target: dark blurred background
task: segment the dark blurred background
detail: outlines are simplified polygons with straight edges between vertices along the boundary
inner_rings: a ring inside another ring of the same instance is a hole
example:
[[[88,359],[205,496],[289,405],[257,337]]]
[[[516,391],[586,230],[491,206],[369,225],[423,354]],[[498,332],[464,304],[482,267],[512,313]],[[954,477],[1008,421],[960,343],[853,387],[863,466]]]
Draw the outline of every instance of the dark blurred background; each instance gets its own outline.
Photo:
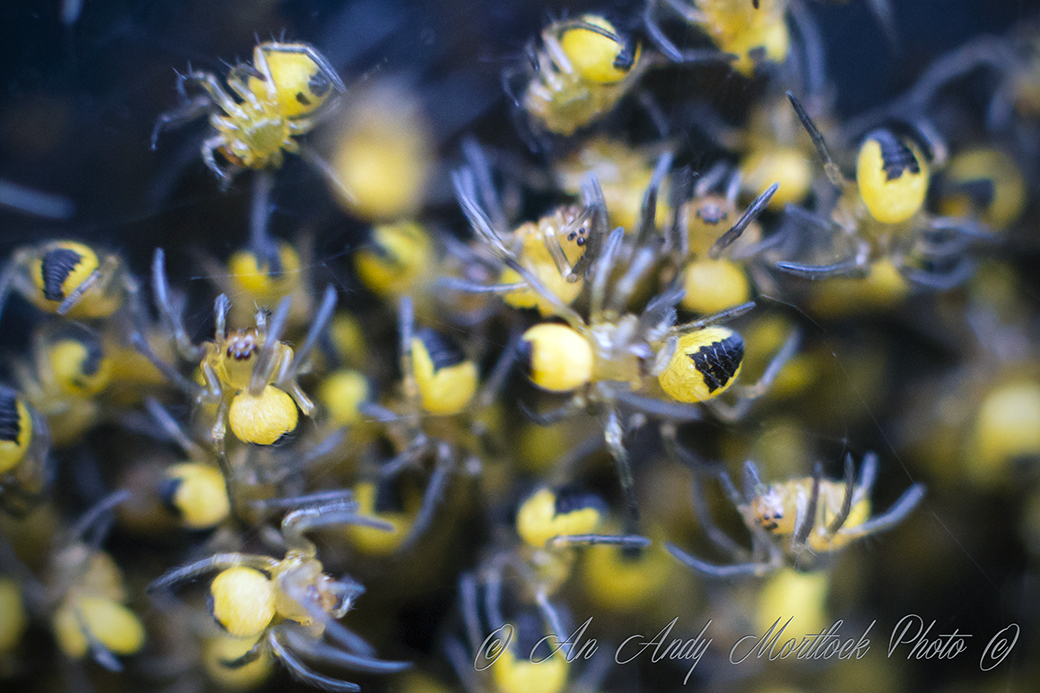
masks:
[[[197,146],[205,124],[164,134],[157,152],[149,149],[149,134],[158,115],[176,105],[174,72],[190,65],[223,74],[225,64],[249,58],[257,37],[283,36],[317,45],[348,83],[379,73],[407,73],[418,84],[438,131],[442,154],[453,155],[458,134],[471,130],[507,146],[516,146],[500,84],[502,69],[523,59],[524,45],[550,18],[594,8],[609,11],[621,24],[637,22],[641,3],[434,1],[361,0],[353,3],[312,0],[83,0],[76,22],[64,25],[61,14],[76,4],[57,0],[0,2],[0,178],[69,197],[77,205],[73,218],[58,225],[0,208],[0,253],[44,235],[62,234],[101,240],[130,255],[132,265],[140,269],[154,246],[166,239],[229,248],[240,243],[245,229],[239,213],[247,188],[242,182],[223,194],[198,159]],[[837,87],[837,107],[843,115],[853,115],[904,89],[932,59],[978,33],[1002,33],[1037,6],[1036,0],[901,0],[894,2],[901,50],[894,55],[863,0],[809,4],[826,38],[830,74]],[[328,198],[313,175],[292,159],[276,199],[281,213],[307,222],[310,211],[323,212]]]

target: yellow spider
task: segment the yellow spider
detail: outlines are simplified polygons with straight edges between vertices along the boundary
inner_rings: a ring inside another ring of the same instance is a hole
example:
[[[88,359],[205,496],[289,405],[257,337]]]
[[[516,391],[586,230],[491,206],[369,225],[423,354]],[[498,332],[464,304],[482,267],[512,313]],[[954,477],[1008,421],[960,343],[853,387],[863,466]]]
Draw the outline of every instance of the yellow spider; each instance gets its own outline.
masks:
[[[877,456],[870,452],[863,460],[859,481],[855,482],[852,458],[847,456],[845,462],[845,478],[843,482],[822,479],[822,465],[817,464],[812,476],[766,485],[762,483],[754,463],[745,462],[743,495],[738,492],[724,471],[719,478],[752,535],[753,561],[722,566],[706,563],[668,542],[667,549],[678,559],[691,568],[710,577],[728,577],[751,574],[760,576],[781,569],[786,558],[800,569],[812,569],[814,557],[835,553],[852,542],[892,528],[907,517],[923,498],[925,490],[923,484],[913,484],[885,513],[872,517],[870,495],[877,472]],[[711,521],[705,512],[699,515],[707,528],[709,538],[727,551],[737,548]],[[703,498],[695,498],[695,502],[703,502]]]
[[[301,43],[264,42],[254,47],[253,64],[237,64],[230,69],[225,81],[232,94],[228,93],[214,73],[194,70],[178,76],[177,90],[185,103],[177,110],[161,115],[153,133],[152,146],[154,150],[159,133],[169,124],[183,122],[207,114],[215,134],[204,141],[201,150],[204,163],[226,184],[239,169],[272,169],[280,167],[285,152],[298,153],[301,146],[292,138],[310,131],[317,123],[315,116],[332,94],[346,91],[343,83],[326,59],[312,45]],[[198,86],[204,93],[194,97],[188,95],[186,85]],[[216,161],[216,151],[231,165],[223,168]]]
[[[314,671],[304,660],[308,660],[369,673],[394,673],[408,668],[411,664],[377,659],[373,647],[338,622],[365,588],[347,576],[337,580],[327,574],[317,556],[317,547],[305,536],[307,532],[327,527],[360,524],[388,531],[393,528],[386,523],[357,515],[358,503],[348,498],[304,506],[286,514],[281,524],[281,534],[287,550],[282,560],[259,554],[221,553],[166,573],[150,585],[151,592],[167,591],[208,573],[219,572],[209,586],[211,611],[215,619],[230,635],[241,638],[257,638],[255,645],[236,660],[222,662],[229,668],[244,666],[268,652],[281,660],[295,678],[326,691],[354,692],[360,690],[359,685]]]

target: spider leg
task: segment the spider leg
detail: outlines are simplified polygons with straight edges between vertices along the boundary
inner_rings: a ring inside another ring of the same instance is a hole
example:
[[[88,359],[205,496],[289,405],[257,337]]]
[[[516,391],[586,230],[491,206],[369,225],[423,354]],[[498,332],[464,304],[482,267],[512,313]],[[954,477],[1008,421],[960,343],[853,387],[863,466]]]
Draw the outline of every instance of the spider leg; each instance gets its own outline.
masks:
[[[110,513],[115,507],[130,497],[131,493],[126,490],[114,492],[103,498],[88,510],[68,531],[68,537],[73,541],[82,541],[88,531],[100,529],[95,534],[92,544],[99,545],[103,539],[112,520]]]
[[[400,338],[399,351],[400,368],[402,373],[404,397],[410,409],[410,413],[415,413],[421,410],[418,387],[415,379],[412,358],[412,347],[414,327],[414,307],[410,296],[402,296],[399,303],[399,334]]]
[[[590,324],[602,323],[608,283],[611,275],[616,266],[624,240],[624,229],[619,227],[612,232],[608,237],[599,256],[594,262],[590,270],[591,287],[590,296]]]
[[[854,257],[846,260],[828,265],[809,265],[787,262],[779,262],[775,264],[775,268],[792,275],[813,280],[825,279],[837,276],[865,277],[868,267]]]
[[[448,482],[450,473],[455,464],[450,447],[448,443],[442,441],[437,444],[437,459],[435,468],[428,481],[423,497],[420,509],[413,522],[408,535],[399,547],[399,551],[405,551],[412,547],[419,538],[424,535],[431,524],[437,509],[440,504]]]
[[[472,136],[466,136],[462,142],[463,154],[467,161],[474,176],[477,186],[477,190],[480,194],[481,209],[488,211],[492,229],[500,231],[506,229],[508,225],[506,215],[499,197],[495,190],[489,161],[479,143]]]
[[[258,263],[267,263],[270,273],[280,273],[282,270],[278,245],[269,235],[269,225],[271,209],[270,201],[274,178],[270,171],[262,170],[255,173],[253,177],[252,195],[250,202],[249,230],[250,234],[250,247],[257,259]]]
[[[615,466],[619,479],[630,517],[636,523],[639,519],[639,510],[633,473],[629,456],[624,446],[624,432],[617,409],[611,406],[604,429],[607,446],[615,462]]]
[[[718,527],[712,518],[709,510],[707,500],[704,496],[697,471],[692,471],[691,492],[693,507],[698,523],[708,538],[714,545],[734,558],[747,555],[746,549],[736,542]],[[739,505],[740,498],[730,481],[728,493],[732,490],[731,501],[736,501],[734,506]],[[725,474],[724,478],[728,481],[729,477]],[[724,477],[720,476],[720,481]]]
[[[391,479],[401,473],[405,468],[415,465],[418,461],[429,449],[430,441],[424,434],[414,440],[403,450],[395,456],[383,464],[378,473],[381,479]]]
[[[86,640],[93,659],[106,670],[113,672],[122,672],[124,668],[122,664],[114,654],[99,640],[90,627],[80,608],[73,606],[72,610],[79,629]]]
[[[253,369],[248,389],[251,395],[259,395],[272,380],[279,367],[289,367],[285,360],[290,358],[286,349],[281,342],[281,337],[290,312],[292,297],[286,296],[280,300],[269,325],[262,325],[262,318],[258,322],[258,331],[263,333],[264,339],[257,361]]]
[[[462,684],[465,693],[483,693],[484,689],[478,682],[476,672],[484,670],[490,664],[475,663],[461,642],[456,637],[447,637],[443,644],[444,653]],[[480,645],[479,640],[472,651],[478,652]]]
[[[483,408],[491,406],[504,385],[507,377],[512,369],[519,343],[517,330],[509,335],[508,346],[504,349],[487,377],[483,386],[475,398],[478,408]]]
[[[357,514],[358,504],[352,497],[345,497],[337,501],[328,501],[313,505],[298,508],[287,514],[282,520],[281,527],[282,534],[288,549],[307,552],[312,555],[316,550],[313,543],[305,536],[308,532],[318,529],[336,526],[355,525],[370,527],[378,530],[390,532],[395,528],[388,523],[378,519]]]
[[[743,502],[737,505],[748,504],[766,488],[760,478],[756,465],[750,460],[746,460],[742,470],[743,474]]]
[[[58,307],[56,311],[58,315],[65,315],[80,302],[84,294],[102,280],[104,273],[112,272],[115,266],[111,263],[119,261],[108,258],[100,268],[95,270],[68,295],[64,299]]]
[[[174,335],[174,342],[181,357],[189,361],[200,361],[203,355],[203,349],[193,344],[183,324],[183,312],[174,307],[174,301],[169,287],[165,265],[165,255],[163,249],[157,248],[154,254],[152,266],[152,288],[160,318],[166,330]]]
[[[919,483],[912,486],[884,513],[854,527],[844,527],[840,530],[840,534],[850,539],[854,539],[890,529],[906,518],[922,500],[925,494],[925,486]]]
[[[660,27],[655,16],[655,8],[658,0],[649,0],[646,5],[643,15],[643,23],[652,41],[663,54],[674,62],[682,62],[682,53],[678,48],[664,33]]]
[[[517,400],[517,406],[526,417],[538,426],[548,427],[583,410],[585,407],[583,398],[574,395],[567,403],[562,406],[544,413],[538,413],[534,411],[521,401]]]
[[[795,530],[792,536],[791,543],[792,551],[797,555],[806,547],[806,543],[815,525],[819,500],[820,483],[823,473],[822,464],[816,463],[813,470],[810,495],[807,503],[803,505],[801,495],[799,499],[795,525]]]
[[[772,562],[754,562],[721,566],[705,562],[689,554],[670,542],[666,542],[665,547],[673,556],[693,570],[712,578],[726,578],[750,575],[760,576],[774,571],[777,566]]]
[[[802,69],[794,71],[808,99],[817,99],[826,86],[826,58],[820,29],[818,24],[803,2],[795,2],[790,5],[789,10],[793,28],[797,31],[803,55],[796,65]]]
[[[832,184],[840,190],[845,188],[846,181],[839,168],[832,158],[824,138],[798,100],[791,92],[787,90],[786,94],[803,126],[810,136],[824,164],[825,171]]]
[[[708,326],[735,318],[748,312],[753,309],[756,305],[754,301],[750,301],[739,305],[702,318],[675,326],[669,329],[668,336],[681,336],[704,328]]]
[[[609,312],[619,313],[623,312],[634,291],[639,287],[640,283],[658,262],[658,255],[657,248],[641,247],[637,251],[625,272],[617,282],[607,308]]]
[[[700,406],[687,404],[638,395],[624,391],[617,391],[612,395],[616,401],[642,413],[670,421],[686,422],[691,421],[698,421],[704,419],[703,410]]]
[[[833,519],[826,529],[828,535],[832,536],[836,534],[846,522],[852,507],[856,489],[855,480],[855,471],[851,454],[846,454],[844,463],[845,489],[842,506],[839,512]]]
[[[194,70],[190,70],[184,75],[179,77],[180,87],[189,82],[197,85],[204,90],[212,102],[229,116],[238,120],[248,120],[249,116],[239,103],[224,90],[217,78],[213,73]]]
[[[299,370],[304,364],[311,351],[320,338],[332,317],[337,303],[337,291],[331,284],[326,287],[321,304],[314,316],[304,342],[294,355],[293,362],[289,377],[295,378]],[[278,382],[284,382],[280,378]]]
[[[281,634],[276,630],[272,630],[266,638],[273,654],[281,660],[294,678],[306,684],[335,693],[358,693],[361,689],[359,685],[337,679],[318,673],[305,664],[286,644],[281,641]]]
[[[900,272],[905,279],[912,284],[941,292],[947,292],[959,286],[969,279],[974,272],[975,264],[966,258],[962,258],[955,266],[954,269],[944,274],[940,274],[931,271],[923,270],[903,265],[899,268]]]
[[[446,276],[438,278],[435,283],[437,287],[461,293],[478,294],[490,294],[503,295],[524,290],[529,288],[529,284],[525,282],[506,284],[485,285],[455,277]]]
[[[712,259],[719,259],[723,251],[740,238],[744,231],[766,208],[779,187],[779,183],[775,183],[756,198],[734,225],[721,236],[717,240],[709,250],[708,256]]]
[[[217,164],[214,152],[227,144],[227,140],[224,134],[219,134],[203,141],[201,148],[201,154],[205,164],[220,180],[222,189],[226,189],[230,184],[233,177],[234,168],[230,166],[226,169]]]
[[[206,458],[206,452],[188,436],[166,408],[160,402],[149,396],[145,401],[145,407],[154,420],[171,440],[175,442],[189,458],[196,460]]]
[[[146,590],[149,594],[165,593],[206,574],[235,567],[250,567],[270,575],[279,566],[279,561],[267,556],[237,553],[218,553],[206,559],[169,571],[151,583]]]
[[[281,631],[287,644],[296,653],[307,659],[365,673],[382,674],[396,673],[412,667],[411,662],[404,662],[381,660],[373,657],[354,654],[315,639],[304,631],[290,626]]]
[[[196,383],[184,376],[172,366],[161,359],[151,348],[144,337],[135,330],[130,336],[130,340],[135,349],[144,355],[160,373],[174,384],[180,390],[192,398],[200,398],[206,391]]]
[[[153,151],[157,149],[158,140],[162,131],[171,125],[191,121],[209,112],[213,101],[204,95],[190,99],[179,108],[161,115],[154,126],[150,141],[150,147]],[[180,81],[183,77],[178,75]]]
[[[506,248],[499,231],[479,202],[479,195],[477,189],[477,176],[471,168],[464,167],[450,173],[457,200],[475,233],[480,241],[488,245],[501,258],[512,257],[511,251]]]
[[[641,213],[639,222],[636,247],[644,247],[656,229],[656,213],[660,188],[674,160],[674,155],[672,151],[667,151],[660,156],[656,165],[650,182],[644,194],[641,207]]]
[[[552,604],[543,590],[537,590],[534,596],[536,604],[543,621],[543,627],[545,631],[551,634],[561,634],[569,632],[570,629],[566,627],[563,617],[558,609]],[[566,646],[564,652],[569,657],[573,649],[577,643],[571,643]]]
[[[856,490],[857,492],[853,502],[854,505],[865,498],[869,498],[876,480],[878,465],[878,456],[873,451],[865,454],[861,464],[860,477]]]
[[[353,492],[348,489],[340,489],[327,491],[288,497],[281,497],[265,499],[257,499],[250,502],[251,506],[260,509],[294,509],[303,505],[329,502],[344,503],[353,499]]]
[[[645,537],[636,535],[609,535],[586,534],[582,535],[560,535],[549,540],[548,545],[553,548],[565,547],[607,545],[629,548],[644,548],[652,544],[651,540]]]
[[[473,652],[479,651],[481,640],[481,628],[478,607],[478,599],[476,578],[470,571],[462,575],[459,580],[459,595],[466,631]]]

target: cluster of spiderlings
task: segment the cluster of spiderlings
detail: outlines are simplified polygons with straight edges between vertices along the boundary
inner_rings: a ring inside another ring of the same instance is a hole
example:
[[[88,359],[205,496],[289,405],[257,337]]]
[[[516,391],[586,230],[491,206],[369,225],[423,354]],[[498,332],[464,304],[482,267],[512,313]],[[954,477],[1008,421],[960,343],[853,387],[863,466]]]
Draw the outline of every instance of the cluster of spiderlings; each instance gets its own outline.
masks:
[[[650,0],[625,12],[582,11],[552,22],[501,70],[503,108],[465,120],[427,116],[452,91],[380,70],[353,76],[331,45],[259,40],[248,61],[176,74],[176,103],[156,118],[150,146],[162,157],[180,141],[217,203],[234,209],[243,232],[195,249],[170,236],[147,239],[151,265],[138,267],[116,249],[65,232],[14,248],[0,278],[0,324],[31,325],[0,386],[0,685],[35,690],[318,690],[615,691],[704,687],[714,690],[931,689],[1022,684],[1035,677],[1038,619],[1029,599],[1040,563],[1040,363],[1035,268],[1040,129],[1040,35],[1034,22],[1003,36],[977,38],[926,65],[905,93],[849,119],[837,115],[814,7],[798,0]],[[0,203],[36,217],[69,217],[69,201],[0,180]],[[968,655],[936,663],[936,638],[957,629],[971,635]],[[294,194],[334,201],[305,224],[290,213]],[[998,631],[1018,650],[1016,669],[982,646]],[[900,39],[890,6],[869,3],[891,41]],[[689,84],[730,84],[717,95],[684,93]],[[870,632],[873,649],[831,647]],[[817,657],[796,656],[815,635]],[[373,27],[394,24],[371,8]]]

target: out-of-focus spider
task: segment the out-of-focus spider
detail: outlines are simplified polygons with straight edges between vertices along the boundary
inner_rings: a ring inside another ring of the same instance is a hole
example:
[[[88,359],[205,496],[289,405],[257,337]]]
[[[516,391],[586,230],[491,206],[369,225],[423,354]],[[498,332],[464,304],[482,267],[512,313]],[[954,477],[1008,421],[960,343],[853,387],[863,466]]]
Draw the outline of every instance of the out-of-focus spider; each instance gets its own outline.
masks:
[[[356,514],[358,507],[354,499],[344,498],[301,507],[286,514],[281,524],[281,535],[287,549],[282,560],[259,554],[221,553],[166,573],[149,587],[152,592],[167,591],[207,574],[220,572],[210,583],[211,610],[215,619],[230,634],[237,637],[259,637],[253,648],[237,660],[225,663],[228,667],[242,666],[257,659],[266,651],[281,660],[295,678],[326,691],[360,691],[359,685],[314,671],[304,660],[312,661],[353,670],[381,674],[394,673],[408,668],[410,663],[379,660],[372,646],[338,622],[365,589],[347,575],[338,581],[327,574],[317,556],[317,547],[305,536],[308,531],[342,525],[363,525],[390,531],[390,524]]]
[[[822,465],[816,465],[812,476],[764,485],[752,461],[745,462],[743,495],[738,491],[724,471],[718,478],[752,534],[752,561],[721,566],[702,561],[670,543],[666,547],[678,559],[691,568],[710,577],[728,577],[751,574],[759,576],[776,571],[787,561],[801,569],[812,569],[816,558],[837,552],[852,542],[892,528],[907,517],[923,498],[926,488],[921,484],[914,484],[884,513],[872,517],[870,495],[877,474],[877,456],[869,452],[864,458],[858,483],[855,479],[852,455],[845,456],[845,481],[830,481],[822,478]],[[745,553],[712,524],[706,512],[701,521],[709,523],[708,536],[722,548],[738,556]]]

